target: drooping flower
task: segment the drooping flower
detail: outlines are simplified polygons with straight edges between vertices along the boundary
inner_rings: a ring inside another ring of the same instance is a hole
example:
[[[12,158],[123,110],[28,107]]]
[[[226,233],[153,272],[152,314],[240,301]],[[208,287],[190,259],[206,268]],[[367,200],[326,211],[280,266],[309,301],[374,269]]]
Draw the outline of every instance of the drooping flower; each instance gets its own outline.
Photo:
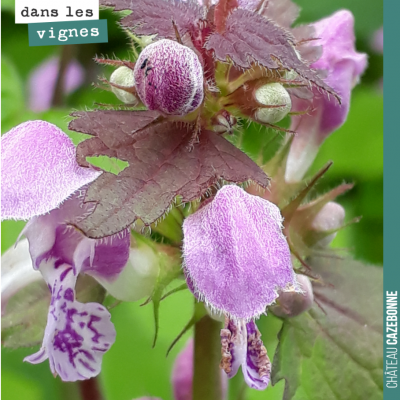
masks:
[[[171,378],[171,382],[173,387],[174,397],[175,400],[192,400],[192,392],[194,368],[194,343],[192,338],[187,343],[184,349],[180,352],[175,360]],[[225,373],[221,373],[221,391],[222,395],[221,400],[225,399],[227,390],[227,377]]]
[[[234,320],[226,317],[225,328],[221,330],[222,355],[221,368],[225,371],[229,378],[235,376],[241,366],[245,381],[249,387],[259,390],[264,390],[268,385],[270,380],[271,364],[265,348],[261,339],[261,335],[254,321],[251,321],[247,323],[242,320]]]
[[[171,40],[163,39],[149,45],[142,51],[136,63],[134,71],[134,78],[139,96],[143,103],[151,110],[158,110],[166,114],[177,115],[185,115],[195,110],[202,103],[204,95],[203,88],[203,70],[198,57],[194,51],[189,48]]]
[[[327,71],[326,83],[330,86],[340,95],[342,104],[320,93],[315,89],[312,103],[303,99],[293,98],[293,104],[292,111],[299,112],[310,111],[303,115],[294,116],[292,120],[291,129],[297,133],[292,143],[287,162],[285,178],[287,182],[296,182],[301,180],[315,158],[319,147],[327,136],[342,125],[345,121],[349,112],[351,92],[367,65],[367,56],[363,53],[357,53],[355,49],[354,24],[354,18],[350,11],[343,10],[313,24],[316,31],[315,37],[320,38],[316,43],[322,45],[323,51],[321,58],[312,64],[313,68]]]
[[[59,58],[53,57],[47,60],[46,60],[33,70],[29,78],[29,108],[33,111],[38,112],[45,111],[50,108],[57,80],[59,69]],[[84,78],[84,69],[76,60],[72,60],[68,65],[65,72],[63,92],[67,95],[75,91],[78,87],[82,85]]]
[[[79,303],[75,297],[75,286],[79,272],[100,276],[110,281],[116,278],[126,264],[129,255],[130,237],[128,229],[115,236],[97,240],[87,238],[73,226],[94,209],[92,204],[83,202],[86,186],[81,186],[99,177],[99,172],[79,167],[75,159],[75,150],[70,138],[53,125],[40,121],[30,121],[15,128],[2,137],[2,218],[30,219],[22,233],[28,239],[33,268],[40,271],[51,292],[51,302],[42,347],[37,353],[25,358],[26,361],[36,364],[49,358],[51,371],[65,381],[73,381],[85,379],[95,376],[100,372],[102,358],[105,352],[109,350],[115,339],[115,331],[106,307],[96,303]]]
[[[274,302],[277,297],[277,290],[297,286],[291,260],[289,247],[282,231],[282,218],[278,207],[272,203],[257,196],[250,195],[237,186],[227,185],[218,191],[214,199],[195,213],[185,219],[183,226],[184,236],[184,270],[189,284],[196,296],[216,310],[222,311],[232,317],[247,320],[260,316],[268,305]]]
[[[73,227],[77,220],[85,215],[91,206],[83,204],[84,193],[77,191],[58,208],[43,216],[32,217],[22,232],[28,239],[34,268],[39,269],[51,292],[51,300],[45,333],[41,349],[24,360],[36,364],[49,358],[51,370],[65,381],[72,381],[86,379],[95,376],[100,372],[102,356],[109,350],[115,339],[115,331],[106,307],[96,303],[79,303],[75,297],[75,283],[80,272],[95,276],[100,275],[109,280],[115,279],[127,262],[130,242],[129,231],[125,231],[118,236],[99,240],[89,239]]]

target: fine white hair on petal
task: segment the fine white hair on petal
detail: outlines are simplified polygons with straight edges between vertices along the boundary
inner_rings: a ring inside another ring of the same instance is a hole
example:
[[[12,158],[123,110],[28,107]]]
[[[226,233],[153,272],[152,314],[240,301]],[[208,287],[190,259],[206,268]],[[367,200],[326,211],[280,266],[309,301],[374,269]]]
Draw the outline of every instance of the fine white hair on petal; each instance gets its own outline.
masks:
[[[45,214],[56,208],[74,192],[86,184],[90,183],[102,173],[88,168],[83,168],[78,165],[75,156],[75,147],[69,137],[56,126],[44,121],[37,120],[24,122],[2,136],[1,141],[1,215],[2,219],[19,219],[26,220],[36,216]]]
[[[189,287],[198,299],[205,302],[212,310],[218,310],[233,318],[249,321],[260,316],[268,305],[272,304],[278,296],[278,289],[285,290],[288,286],[298,287],[291,262],[290,250],[285,237],[282,232],[282,217],[276,205],[264,199],[249,194],[236,185],[228,185],[220,189],[213,200],[185,219],[183,226],[184,236],[183,250],[184,254],[184,269]]]

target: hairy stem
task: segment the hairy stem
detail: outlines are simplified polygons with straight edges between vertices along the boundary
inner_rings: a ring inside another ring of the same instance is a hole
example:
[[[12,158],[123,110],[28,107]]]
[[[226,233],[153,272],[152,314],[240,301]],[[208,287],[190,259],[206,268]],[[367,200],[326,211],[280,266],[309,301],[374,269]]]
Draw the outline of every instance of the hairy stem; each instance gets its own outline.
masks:
[[[92,379],[81,381],[79,383],[79,387],[81,395],[82,400],[104,400],[104,398],[101,392],[98,379],[96,378],[90,378]]]
[[[195,324],[194,347],[194,366],[193,389],[193,400],[222,400],[221,389],[221,374],[219,366],[221,355],[220,333],[221,323],[214,320],[207,315]]]

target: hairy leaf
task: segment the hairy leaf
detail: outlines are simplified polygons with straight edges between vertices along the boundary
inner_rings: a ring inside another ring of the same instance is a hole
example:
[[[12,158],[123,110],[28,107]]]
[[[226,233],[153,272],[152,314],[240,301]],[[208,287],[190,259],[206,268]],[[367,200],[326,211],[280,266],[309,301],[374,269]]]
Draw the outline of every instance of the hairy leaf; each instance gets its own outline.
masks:
[[[191,0],[188,1],[172,0],[100,0],[100,5],[114,7],[114,11],[129,10],[133,12],[121,20],[122,27],[133,29],[136,35],[157,35],[163,38],[175,39],[175,33],[172,21],[175,23],[181,36],[195,28],[198,22],[205,19],[206,15],[206,9],[200,6],[197,1]]]
[[[129,162],[129,166],[117,175],[105,172],[90,185],[85,200],[97,204],[93,213],[78,225],[89,237],[98,238],[110,235],[130,226],[138,217],[148,226],[163,215],[177,196],[181,196],[183,203],[196,200],[221,179],[237,183],[251,180],[263,187],[268,186],[268,177],[250,158],[218,134],[208,131],[202,131],[199,138],[199,143],[195,144],[192,151],[188,151],[188,145],[191,139],[193,127],[165,120],[156,113],[147,111],[107,111],[100,110],[91,112],[78,112],[71,115],[78,117],[70,123],[69,129],[96,136],[79,144],[77,150],[77,158],[80,165],[87,166],[86,157],[105,155]]]
[[[320,258],[313,258],[310,263],[318,274],[333,287],[314,287],[315,298],[325,311],[326,315],[316,305],[308,312],[294,318],[285,320],[280,335],[280,342],[275,355],[271,378],[274,384],[282,379],[286,380],[285,390],[283,400],[299,399],[316,400],[377,400],[383,398],[383,378],[382,361],[383,357],[382,340],[382,291],[383,279],[382,268],[365,265],[357,261]]]
[[[286,30],[277,25],[273,22],[257,14],[247,10],[241,9],[236,9],[231,13],[226,22],[226,29],[223,34],[216,32],[212,34],[206,44],[206,50],[214,50],[215,56],[218,60],[225,61],[229,58],[238,66],[242,68],[251,68],[253,63],[257,63],[269,69],[278,69],[282,68],[295,71],[305,80],[339,99],[338,95],[309,66],[299,59],[295,49],[296,41],[294,37]]]
[[[239,7],[239,4],[237,0],[221,0],[216,4],[214,14],[214,22],[217,32],[222,33],[225,31],[226,21],[230,13],[235,9]]]

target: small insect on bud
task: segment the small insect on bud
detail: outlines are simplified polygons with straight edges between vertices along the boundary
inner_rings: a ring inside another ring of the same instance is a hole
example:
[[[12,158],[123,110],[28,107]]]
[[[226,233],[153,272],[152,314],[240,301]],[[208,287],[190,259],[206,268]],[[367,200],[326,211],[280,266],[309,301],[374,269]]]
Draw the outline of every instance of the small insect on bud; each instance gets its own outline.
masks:
[[[183,116],[193,111],[201,105],[204,96],[203,87],[203,73],[202,66],[195,52],[189,48],[171,40],[163,39],[147,46],[141,53],[136,63],[134,70],[134,76],[139,97],[146,106],[151,110],[158,110],[166,114]]]
[[[276,301],[274,305],[269,307],[272,312],[277,316],[284,318],[290,317],[294,317],[308,310],[312,307],[314,300],[313,291],[311,283],[309,279],[306,276],[298,274],[297,277],[297,281],[303,293],[292,291],[285,292],[279,291],[279,296]]]
[[[281,120],[290,112],[292,104],[290,96],[286,89],[280,83],[271,83],[261,86],[255,90],[254,95],[257,102],[264,106],[257,109],[254,114],[255,119],[261,122],[273,124]]]
[[[135,82],[133,70],[125,66],[121,66],[113,72],[110,78],[110,83],[114,84],[119,86],[126,87],[126,90],[119,88],[115,86],[111,85],[111,90],[116,96],[119,100],[126,104],[137,104],[139,99],[132,93],[136,93],[135,86]]]
[[[235,117],[225,110],[222,110],[216,114],[212,119],[211,121],[212,125],[212,129],[214,132],[221,133],[232,133],[233,128],[236,124],[237,123],[237,119]]]

